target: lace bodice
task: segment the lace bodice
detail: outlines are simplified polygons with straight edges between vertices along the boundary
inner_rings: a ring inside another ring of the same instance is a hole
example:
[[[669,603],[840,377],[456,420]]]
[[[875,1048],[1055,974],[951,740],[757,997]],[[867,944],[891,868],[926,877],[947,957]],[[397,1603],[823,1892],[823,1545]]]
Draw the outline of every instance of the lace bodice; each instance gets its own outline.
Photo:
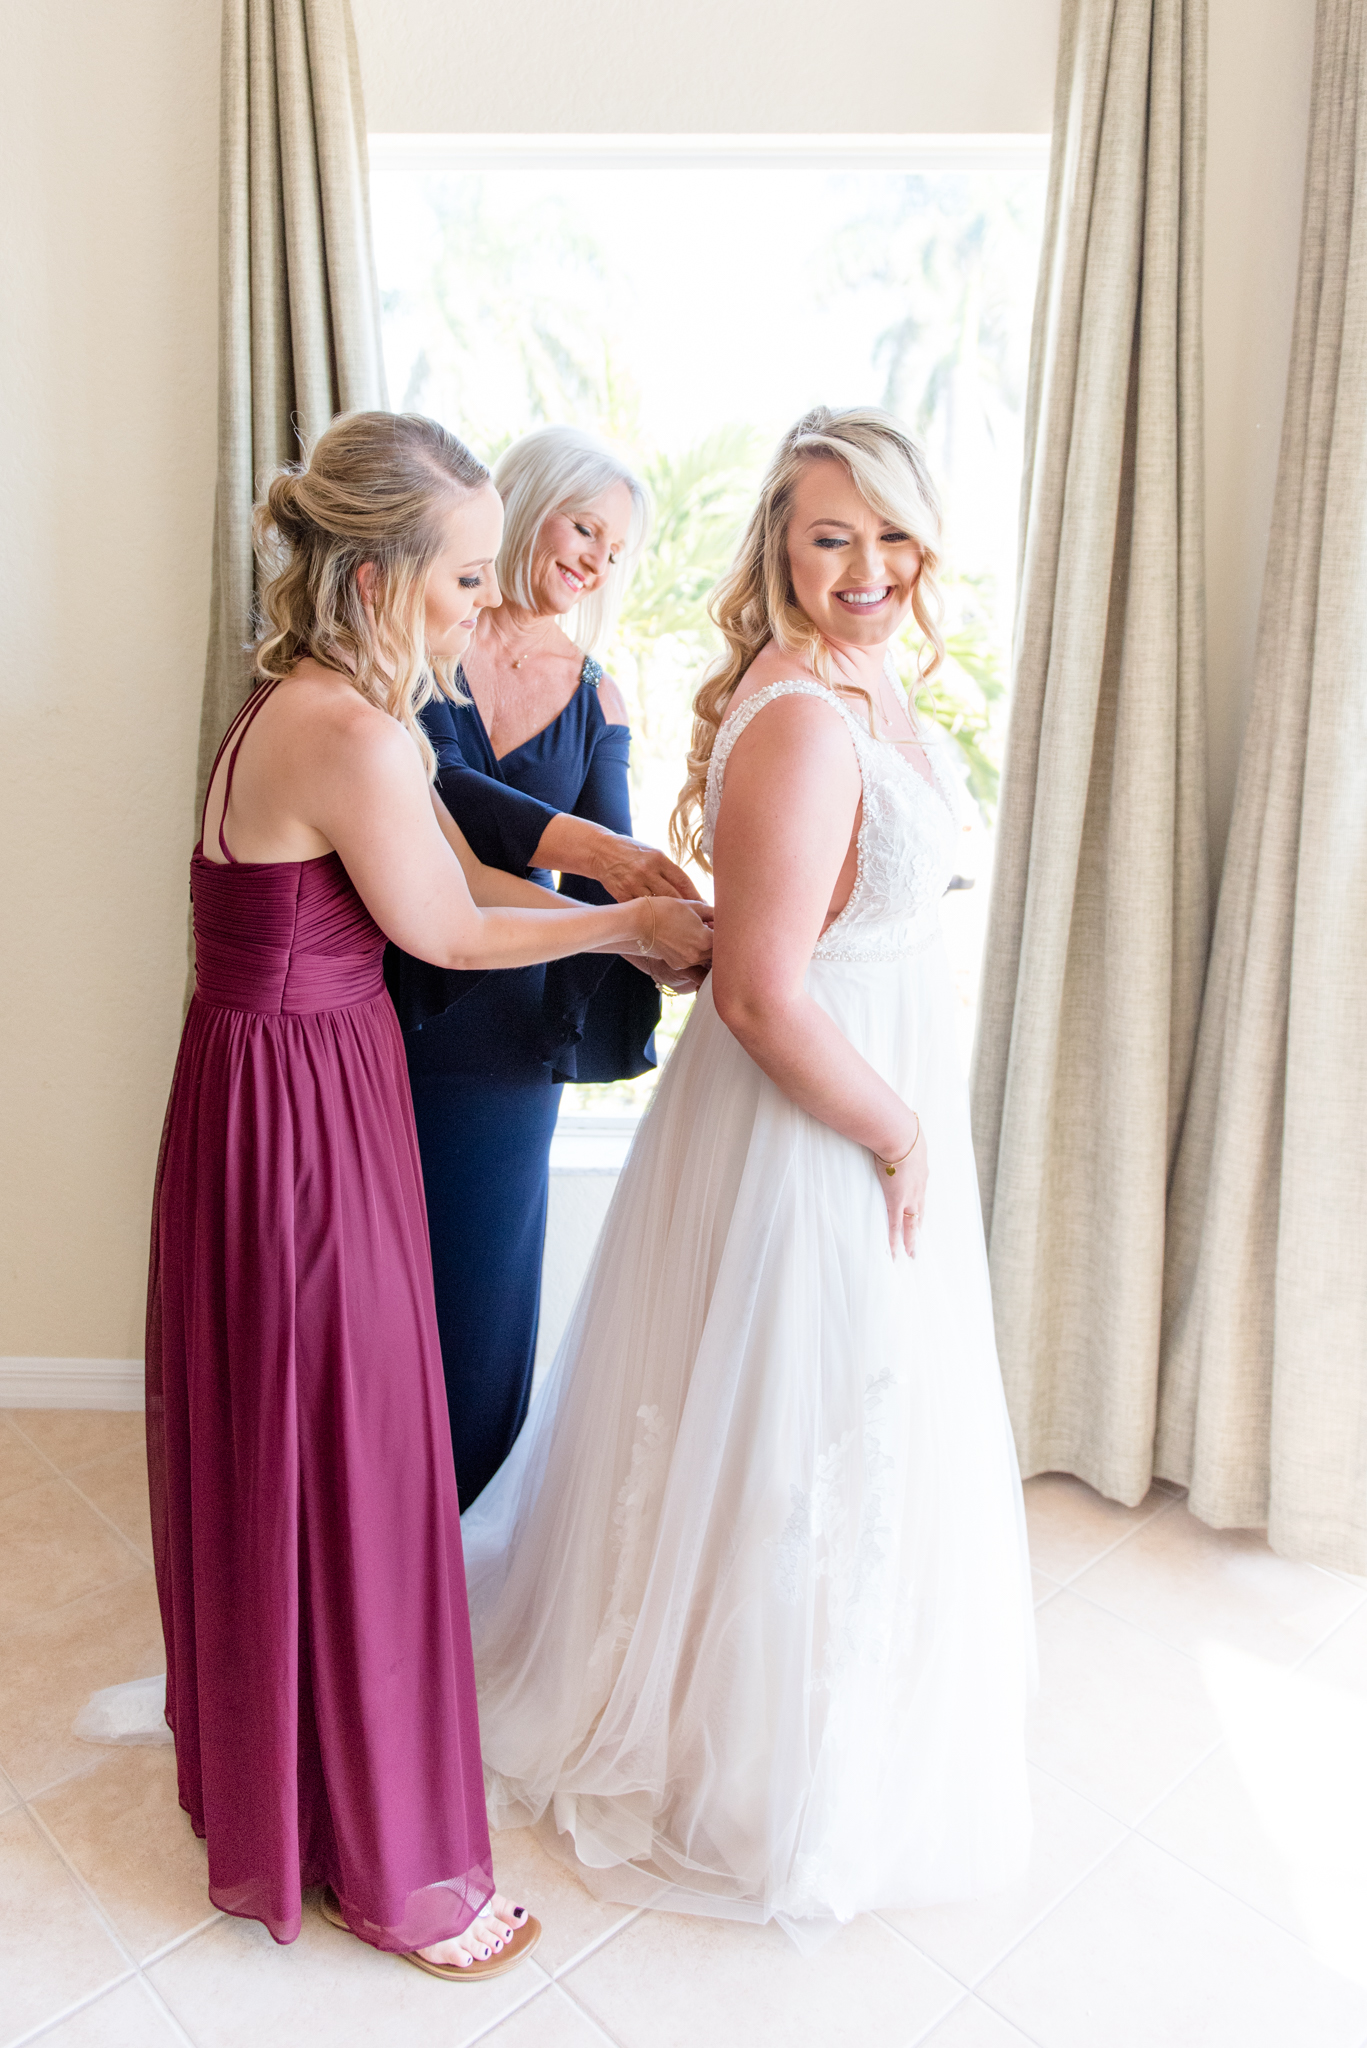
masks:
[[[935,787],[892,744],[874,739],[846,704],[816,681],[791,680],[775,683],[749,697],[723,721],[711,754],[704,802],[703,847],[710,861],[726,766],[732,747],[755,715],[781,695],[812,695],[830,704],[843,718],[854,746],[862,781],[863,805],[858,837],[856,875],[848,902],[817,941],[813,960],[864,962],[895,961],[919,951],[938,930],[938,905],[950,878],[956,839],[956,798],[933,744],[927,750]]]

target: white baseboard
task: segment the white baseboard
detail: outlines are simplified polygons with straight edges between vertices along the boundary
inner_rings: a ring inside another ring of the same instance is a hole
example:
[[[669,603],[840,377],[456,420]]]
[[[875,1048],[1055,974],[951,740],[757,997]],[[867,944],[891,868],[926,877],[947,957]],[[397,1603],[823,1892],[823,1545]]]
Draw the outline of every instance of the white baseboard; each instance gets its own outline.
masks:
[[[33,1357],[0,1357],[0,1408],[139,1411],[144,1407],[144,1368],[142,1360]]]

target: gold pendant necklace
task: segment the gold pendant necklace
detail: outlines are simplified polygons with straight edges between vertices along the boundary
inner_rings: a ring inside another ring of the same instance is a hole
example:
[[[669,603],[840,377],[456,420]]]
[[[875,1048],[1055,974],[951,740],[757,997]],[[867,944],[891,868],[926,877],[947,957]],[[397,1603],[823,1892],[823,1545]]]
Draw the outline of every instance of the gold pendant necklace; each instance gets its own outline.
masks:
[[[526,661],[539,651],[549,651],[549,638],[539,648],[535,644],[527,648],[523,654],[510,662],[510,667],[514,672],[519,671]],[[553,624],[552,632],[556,631]]]

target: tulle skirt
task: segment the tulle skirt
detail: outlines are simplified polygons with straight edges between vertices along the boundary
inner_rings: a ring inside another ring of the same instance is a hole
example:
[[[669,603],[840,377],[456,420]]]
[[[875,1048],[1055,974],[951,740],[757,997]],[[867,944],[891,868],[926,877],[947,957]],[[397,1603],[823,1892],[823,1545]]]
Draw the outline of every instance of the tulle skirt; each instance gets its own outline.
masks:
[[[916,1259],[889,1254],[884,1204],[868,1153],[794,1107],[721,1024],[706,985],[638,1133],[571,1323],[513,1454],[463,1522],[491,1821],[499,1827],[533,1823],[600,1897],[784,1924],[800,1942],[866,1909],[967,1899],[1011,1882],[1025,1866],[1030,1829],[1022,1724],[1033,1671],[1033,1625],[1021,1490],[996,1359],[988,1276],[947,966],[938,936],[915,957],[891,963],[812,962],[806,985],[847,1037],[922,1115],[931,1165],[924,1225]]]

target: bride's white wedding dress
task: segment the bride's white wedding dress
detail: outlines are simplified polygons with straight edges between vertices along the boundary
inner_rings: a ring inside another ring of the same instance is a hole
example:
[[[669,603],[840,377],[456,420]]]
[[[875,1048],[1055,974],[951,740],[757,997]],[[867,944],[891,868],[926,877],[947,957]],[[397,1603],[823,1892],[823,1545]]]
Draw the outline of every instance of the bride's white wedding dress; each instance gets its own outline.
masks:
[[[778,695],[823,695],[847,724],[864,782],[857,876],[849,902],[816,945],[805,986],[855,1046],[922,1117],[931,1168],[917,1257],[889,1256],[885,1206],[869,1153],[793,1106],[722,1025],[705,984],[633,1144],[575,1313],[510,1459],[463,1520],[491,1822],[500,1827],[534,1822],[601,1897],[783,1923],[800,1940],[865,1909],[965,1899],[1012,1881],[1025,1866],[1030,1826],[1022,1737],[1034,1631],[1020,1484],[999,1376],[979,1204],[939,909],[958,835],[950,783],[937,766],[935,786],[816,683],[790,681],[762,690],[734,708],[715,741],[703,820],[709,849],[734,740]]]

